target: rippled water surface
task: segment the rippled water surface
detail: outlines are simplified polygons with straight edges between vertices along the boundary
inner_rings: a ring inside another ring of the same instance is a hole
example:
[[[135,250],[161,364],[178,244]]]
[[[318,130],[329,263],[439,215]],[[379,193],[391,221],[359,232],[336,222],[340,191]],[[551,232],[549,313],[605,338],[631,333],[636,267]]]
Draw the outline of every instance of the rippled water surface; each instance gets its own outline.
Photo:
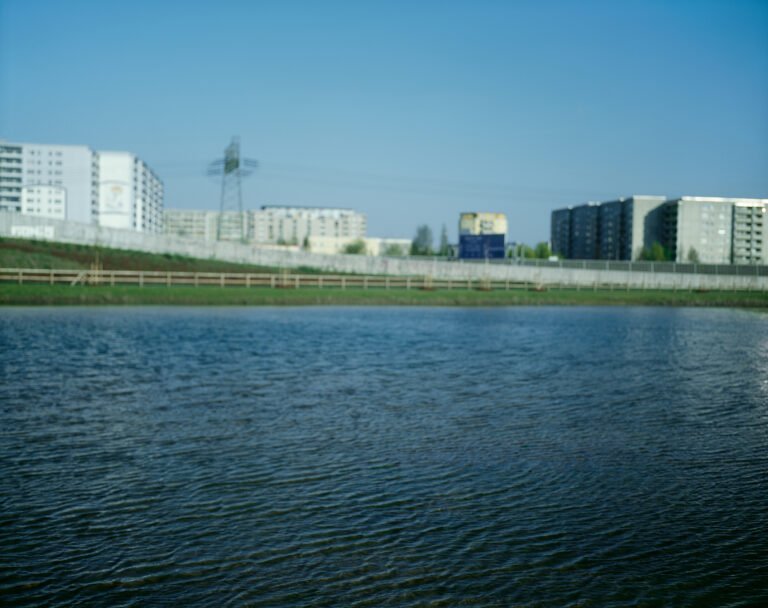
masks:
[[[768,606],[768,315],[726,310],[603,308],[421,309],[387,308],[183,309],[2,309],[0,319],[0,605],[205,606]]]

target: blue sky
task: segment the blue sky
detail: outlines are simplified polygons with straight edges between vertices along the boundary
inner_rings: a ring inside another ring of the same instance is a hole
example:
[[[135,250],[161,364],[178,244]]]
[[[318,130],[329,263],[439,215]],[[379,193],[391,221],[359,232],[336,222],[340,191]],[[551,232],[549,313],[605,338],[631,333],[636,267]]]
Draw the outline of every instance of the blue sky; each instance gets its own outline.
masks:
[[[219,184],[205,176],[206,163],[220,156],[232,135],[240,135],[244,155],[260,160],[260,169],[245,185],[245,206],[252,208],[267,204],[352,207],[368,214],[369,235],[412,237],[418,224],[446,225],[455,239],[459,211],[500,211],[509,215],[510,239],[531,243],[549,238],[549,211],[560,206],[635,194],[768,197],[768,3],[760,0],[633,2],[490,2],[330,2],[143,2],[0,0],[0,137],[16,141],[86,144],[96,149],[127,149],[144,158],[164,179],[168,208],[218,208]]]

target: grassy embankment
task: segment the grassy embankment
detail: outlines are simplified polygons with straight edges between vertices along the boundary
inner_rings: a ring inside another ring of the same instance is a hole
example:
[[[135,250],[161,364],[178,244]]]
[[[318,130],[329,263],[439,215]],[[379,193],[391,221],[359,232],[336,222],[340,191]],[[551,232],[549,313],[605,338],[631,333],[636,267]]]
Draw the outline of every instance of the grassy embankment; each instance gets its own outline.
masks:
[[[728,306],[768,309],[768,293],[719,291],[701,292],[653,290],[641,291],[580,290],[570,289],[543,291],[510,290],[485,291],[477,290],[361,289],[315,288],[285,289],[226,287],[103,286],[81,285],[76,286],[35,284],[18,285],[8,283],[0,285],[0,305],[309,305],[421,305],[444,306],[566,305]],[[106,270],[148,270],[199,272],[279,272],[280,269],[171,255],[162,255],[133,251],[19,239],[0,239],[0,267],[12,268],[63,269],[88,269],[96,260]],[[319,273],[317,269],[301,268],[296,272]]]
[[[521,290],[501,291],[458,290],[352,289],[322,289],[312,288],[290,289],[219,287],[107,286],[21,285],[5,284],[0,286],[0,305],[281,305],[408,305],[453,306],[558,305],[644,305],[667,306],[719,306],[768,309],[768,293],[752,292],[612,291],[594,291],[569,289],[538,292]]]
[[[105,270],[134,270],[157,271],[198,272],[230,272],[273,273],[281,272],[278,268],[236,263],[210,259],[202,259],[170,254],[155,254],[147,252],[34,240],[0,238],[0,268],[60,269],[89,269],[95,262]],[[295,271],[307,274],[320,273],[316,269],[300,267]]]

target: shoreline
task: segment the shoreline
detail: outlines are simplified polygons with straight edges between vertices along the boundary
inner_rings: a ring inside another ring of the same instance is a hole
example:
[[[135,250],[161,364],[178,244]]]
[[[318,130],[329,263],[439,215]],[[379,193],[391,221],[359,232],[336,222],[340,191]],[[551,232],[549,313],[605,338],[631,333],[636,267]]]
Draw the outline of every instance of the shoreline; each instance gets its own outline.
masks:
[[[435,306],[515,306],[548,305],[575,306],[582,305],[619,306],[728,307],[737,308],[768,309],[768,292],[729,291],[609,290],[558,289],[541,291],[511,290],[484,291],[480,290],[356,289],[324,288],[277,289],[266,287],[226,287],[103,286],[27,285],[0,284],[0,306],[51,306],[108,305],[119,306],[137,305],[200,306],[242,305],[259,306],[327,306],[350,305]]]

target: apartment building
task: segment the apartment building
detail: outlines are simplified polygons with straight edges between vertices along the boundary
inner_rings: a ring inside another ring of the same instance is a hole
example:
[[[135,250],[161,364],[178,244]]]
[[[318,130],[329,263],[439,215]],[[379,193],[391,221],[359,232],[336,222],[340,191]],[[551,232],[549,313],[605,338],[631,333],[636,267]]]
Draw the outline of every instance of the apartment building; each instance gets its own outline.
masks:
[[[97,152],[86,146],[20,143],[0,141],[0,210],[90,224],[148,232],[162,232],[163,184],[151,169],[137,156],[128,152]]]
[[[116,151],[104,151],[98,153],[99,161],[99,224],[106,227],[127,229],[143,232],[162,232],[164,216],[163,211],[164,191],[162,182],[145,162],[130,152]]]
[[[99,211],[99,170],[97,153],[86,146],[81,146],[15,143],[0,141],[0,210],[85,223],[98,223]]]
[[[662,244],[670,254],[672,260],[680,262],[694,261],[716,264],[768,264],[768,252],[765,247],[768,225],[765,214],[768,207],[768,199],[748,199],[686,196],[670,199],[666,197],[639,195],[601,203],[591,203],[552,211],[551,237],[553,252],[570,259],[636,260],[655,243]]]

